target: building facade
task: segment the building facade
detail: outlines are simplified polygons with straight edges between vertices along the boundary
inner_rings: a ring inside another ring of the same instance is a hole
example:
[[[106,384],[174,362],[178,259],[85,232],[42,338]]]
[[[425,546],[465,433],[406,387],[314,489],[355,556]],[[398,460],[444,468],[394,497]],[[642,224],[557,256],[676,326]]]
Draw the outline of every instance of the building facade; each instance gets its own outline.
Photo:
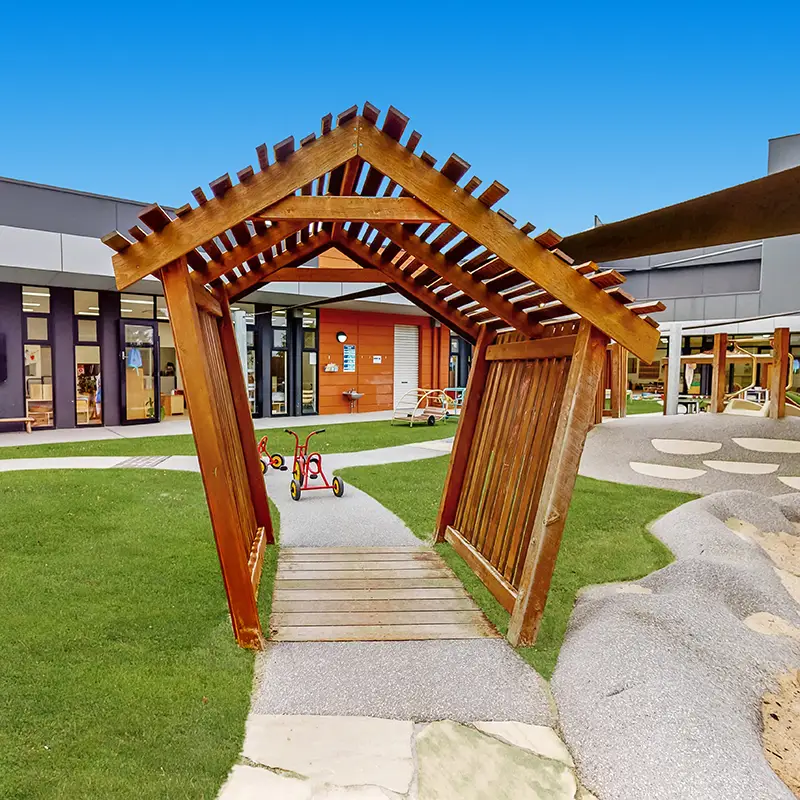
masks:
[[[771,353],[770,338],[777,327],[788,327],[791,332],[790,343],[795,365],[790,388],[800,389],[800,235],[643,257],[606,263],[604,267],[617,269],[626,276],[625,290],[640,299],[660,299],[667,309],[656,317],[666,334],[676,322],[681,325],[682,353],[688,355],[711,351],[714,333],[725,333],[743,349],[756,354]],[[767,174],[800,165],[800,138],[799,134],[769,140]],[[660,390],[663,379],[660,361],[648,367],[631,358],[629,362],[629,381],[636,388]],[[730,366],[727,390],[766,383],[760,366],[744,360]],[[710,366],[696,370],[693,387],[683,385],[683,392],[710,393]],[[667,340],[662,340],[659,359],[667,355]]]
[[[18,430],[22,425],[1,420],[31,418],[35,428],[157,423],[186,417],[181,376],[160,281],[149,277],[122,293],[116,291],[110,252],[99,239],[112,229],[126,230],[136,224],[143,203],[0,178],[0,430]],[[246,325],[246,378],[254,416],[290,416],[387,410],[409,389],[464,386],[469,365],[468,345],[397,294],[318,307],[303,305],[369,288],[366,284],[309,283],[272,283],[234,305]],[[308,267],[355,266],[344,256],[333,250],[309,262]],[[344,393],[354,389],[362,396],[353,408]]]

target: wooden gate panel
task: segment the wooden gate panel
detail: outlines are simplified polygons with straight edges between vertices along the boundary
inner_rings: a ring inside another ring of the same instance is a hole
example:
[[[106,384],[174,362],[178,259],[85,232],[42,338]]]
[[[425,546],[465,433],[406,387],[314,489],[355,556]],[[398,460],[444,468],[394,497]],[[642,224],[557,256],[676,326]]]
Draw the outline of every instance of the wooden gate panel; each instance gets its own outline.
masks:
[[[445,527],[444,536],[513,617],[508,636],[515,643],[532,643],[544,607],[583,442],[594,413],[596,391],[604,366],[607,337],[587,323],[581,323],[575,336],[575,328],[559,331],[557,336],[531,341],[514,334],[502,334],[493,345],[478,349],[479,368],[485,370],[482,400],[461,436],[457,436],[453,458],[463,459],[465,476],[460,487],[448,484],[457,471],[450,470],[445,497],[458,492],[458,501],[451,523],[446,519],[444,501],[437,529]]]
[[[538,503],[570,361],[568,357],[529,360],[494,361],[490,366],[484,402],[481,408],[467,468],[468,480],[463,488],[453,527],[512,587],[517,588],[521,571],[521,555],[528,549],[532,519]]]

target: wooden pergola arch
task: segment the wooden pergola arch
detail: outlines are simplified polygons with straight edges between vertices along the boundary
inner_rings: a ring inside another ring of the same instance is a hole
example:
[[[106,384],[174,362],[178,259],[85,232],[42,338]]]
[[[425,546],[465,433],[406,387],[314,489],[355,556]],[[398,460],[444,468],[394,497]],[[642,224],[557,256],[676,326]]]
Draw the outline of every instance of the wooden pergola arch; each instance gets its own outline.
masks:
[[[236,639],[243,646],[258,648],[263,643],[255,599],[265,544],[273,541],[267,496],[256,453],[254,431],[234,339],[229,305],[265,283],[291,280],[384,283],[477,346],[435,532],[436,540],[449,540],[511,615],[508,639],[515,644],[533,642],[545,604],[585,436],[593,420],[598,381],[610,339],[649,363],[660,336],[648,314],[664,309],[660,303],[638,303],[618,287],[625,278],[590,262],[577,264],[559,249],[560,238],[550,230],[533,237],[534,227],[493,208],[508,191],[496,181],[483,188],[478,177],[464,180],[471,166],[454,154],[437,169],[434,157],[417,151],[421,135],[407,131],[408,118],[391,107],[379,125],[380,111],[368,104],[322,119],[320,134],[276,144],[271,164],[265,144],[257,148],[258,169],[245,167],[234,182],[227,173],[210,184],[211,197],[199,188],[192,191],[197,205],[186,204],[172,215],[156,204],[139,214],[143,225],[103,238],[111,248],[119,290],[155,273],[163,283]],[[320,269],[300,266],[333,246],[359,264],[357,269]]]

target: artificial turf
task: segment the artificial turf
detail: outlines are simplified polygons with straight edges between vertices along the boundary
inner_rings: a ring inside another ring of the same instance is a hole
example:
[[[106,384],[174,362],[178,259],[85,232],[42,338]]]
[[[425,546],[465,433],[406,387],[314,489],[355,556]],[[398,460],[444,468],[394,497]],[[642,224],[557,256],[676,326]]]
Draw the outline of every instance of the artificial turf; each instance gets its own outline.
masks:
[[[520,654],[547,679],[552,674],[578,590],[587,585],[638,579],[668,564],[672,559],[671,552],[645,529],[649,523],[679,505],[696,497],[690,494],[600,481],[578,477],[545,611],[536,644],[532,647],[519,649]],[[337,471],[344,479],[368,493],[399,516],[420,539],[428,539],[433,531],[447,469],[449,455],[420,461],[348,468]],[[436,548],[500,632],[506,633],[509,616],[449,544],[438,544]]]
[[[326,426],[324,418],[320,418],[315,425],[291,428],[301,436],[301,443],[312,430],[324,429],[325,432],[311,438],[310,447],[322,453],[347,453],[443,438],[454,435],[457,419],[453,417],[430,426],[422,424],[411,427],[386,420],[367,422],[342,423]],[[67,442],[0,447],[0,459],[50,457],[93,456],[149,456],[194,455],[196,451],[193,436],[188,434],[135,438],[118,438],[79,442]],[[256,430],[256,439],[268,436],[268,451],[285,455],[294,453],[295,439],[281,428]]]
[[[0,479],[0,609],[3,621],[0,643],[0,796],[4,798],[132,798],[214,798],[240,750],[252,683],[253,655],[235,646],[200,476],[190,472],[130,470],[2,473]],[[259,604],[266,632],[277,548],[267,548]]]

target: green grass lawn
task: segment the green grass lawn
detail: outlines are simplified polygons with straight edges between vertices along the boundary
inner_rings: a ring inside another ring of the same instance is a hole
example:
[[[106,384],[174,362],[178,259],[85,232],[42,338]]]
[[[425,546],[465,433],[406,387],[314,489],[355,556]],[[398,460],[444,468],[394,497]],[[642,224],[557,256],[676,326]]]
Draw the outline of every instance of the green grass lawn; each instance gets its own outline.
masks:
[[[252,682],[253,655],[235,646],[200,477],[196,474],[151,470],[0,473],[0,611],[3,620],[0,647],[0,798],[132,798],[214,798],[240,751]],[[271,546],[266,554],[260,596],[266,631],[277,550]]]
[[[626,402],[626,410],[627,414],[663,413],[663,405],[656,400],[648,399],[641,399],[635,400],[628,398]]]
[[[578,590],[585,585],[637,579],[667,565],[673,559],[668,549],[646,531],[647,523],[696,496],[677,492],[605,482],[579,477],[576,486],[545,612],[537,641],[533,647],[519,649],[520,654],[546,678],[551,677]],[[339,471],[343,478],[370,494],[404,520],[411,530],[422,539],[429,538],[434,526],[450,456],[412,462],[350,468]],[[505,634],[509,616],[448,543],[435,546],[493,623]]]
[[[423,425],[408,426],[388,421],[360,422],[336,424],[326,427],[324,418],[320,418],[315,425],[293,428],[303,439],[311,430],[325,429],[324,433],[312,438],[311,445],[321,453],[346,453],[443,438],[454,435],[458,418],[440,422],[433,426]],[[193,436],[189,434],[124,439],[120,438],[96,441],[0,447],[0,459],[71,456],[149,456],[194,455],[196,451]],[[294,450],[294,438],[281,428],[256,431],[256,437],[268,436],[268,448],[271,453],[292,454]]]

